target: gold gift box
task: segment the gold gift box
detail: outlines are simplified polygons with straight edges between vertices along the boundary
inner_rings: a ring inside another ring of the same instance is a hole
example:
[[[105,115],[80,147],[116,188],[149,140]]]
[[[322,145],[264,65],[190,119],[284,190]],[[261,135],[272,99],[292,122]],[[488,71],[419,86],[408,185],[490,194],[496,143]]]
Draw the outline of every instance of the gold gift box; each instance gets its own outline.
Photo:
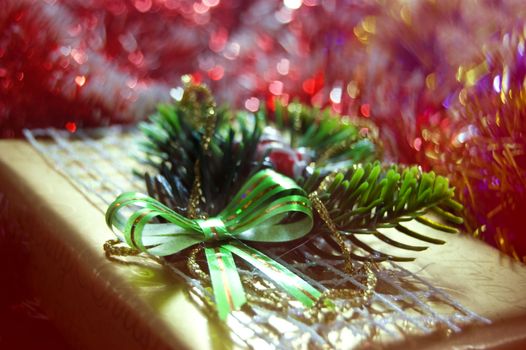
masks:
[[[103,221],[102,204],[94,197],[85,196],[88,188],[79,188],[72,177],[56,172],[54,161],[44,157],[27,142],[18,140],[1,140],[0,145],[0,191],[6,195],[14,221],[18,219],[30,246],[29,264],[31,268],[28,276],[33,288],[41,297],[44,308],[75,349],[169,349],[178,348],[211,349],[243,347],[248,343],[238,342],[228,334],[228,329],[191,300],[187,291],[191,287],[175,278],[165,267],[152,263],[141,266],[116,264],[107,260],[102,249],[104,242],[114,236]],[[418,255],[415,262],[399,264],[404,268],[429,282],[433,287],[448,294],[453,300],[482,318],[473,317],[476,322],[464,326],[462,332],[440,331],[424,336],[417,332],[412,337],[410,324],[405,338],[395,342],[378,337],[369,342],[359,342],[361,346],[369,346],[430,348],[479,347],[494,348],[515,346],[520,348],[526,345],[526,269],[524,265],[509,258],[483,243],[463,235],[446,235],[447,245],[431,247],[425,252]],[[429,309],[442,307],[429,302]],[[444,239],[444,234],[429,232]],[[489,319],[491,324],[483,323],[483,318]],[[353,345],[353,339],[348,339],[347,345]],[[115,179],[126,174],[114,174]],[[105,189],[91,189],[103,193]],[[56,152],[57,159],[63,156]],[[75,164],[62,164],[71,167]]]

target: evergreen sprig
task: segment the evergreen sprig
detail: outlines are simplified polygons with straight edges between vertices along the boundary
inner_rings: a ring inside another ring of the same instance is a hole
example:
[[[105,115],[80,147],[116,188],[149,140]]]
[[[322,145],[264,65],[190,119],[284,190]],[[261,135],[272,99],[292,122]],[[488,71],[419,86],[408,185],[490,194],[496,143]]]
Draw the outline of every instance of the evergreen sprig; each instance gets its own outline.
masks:
[[[215,127],[209,150],[205,152],[202,147],[202,140],[207,121],[196,122],[196,106],[184,100],[179,103],[160,105],[148,122],[140,124],[140,128],[146,137],[145,141],[140,145],[146,156],[146,162],[159,171],[156,176],[145,175],[146,184],[150,195],[185,215],[195,175],[194,168],[196,161],[200,158],[200,171],[204,205],[200,210],[210,215],[214,215],[224,208],[230,199],[258,166],[254,161],[254,155],[262,131],[260,115],[253,118],[252,126],[247,125],[247,117],[241,114],[233,115],[225,108],[213,109],[211,117],[215,119]]]
[[[331,169],[334,164],[341,166],[349,166],[353,164],[373,161],[381,158],[381,143],[378,138],[378,130],[374,124],[363,119],[353,118],[336,114],[329,108],[322,109],[307,106],[297,102],[290,103],[288,106],[284,106],[277,101],[273,118],[274,124],[278,130],[284,130],[290,134],[290,146],[295,147],[306,147],[314,152],[313,158],[319,168],[326,166]]]
[[[435,244],[443,244],[444,241],[423,235],[400,224],[414,219],[427,226],[450,233],[458,233],[455,227],[430,219],[426,214],[432,213],[443,221],[457,225],[462,224],[463,219],[453,213],[461,211],[462,206],[453,199],[454,189],[449,186],[447,179],[432,172],[422,172],[415,166],[402,169],[395,164],[385,168],[378,162],[351,167],[345,172],[338,172],[328,186],[327,190],[319,195],[320,200],[324,203],[337,229],[347,237],[351,243],[369,253],[377,260],[413,260],[413,258],[398,257],[380,252],[361,239],[360,235],[371,234],[387,244],[402,249],[414,251],[425,250],[426,246],[414,246],[400,242],[381,233],[378,229],[394,228],[400,233],[425,242]],[[313,192],[322,180],[318,170],[301,183],[306,192]],[[334,244],[330,232],[322,222],[317,220],[317,231],[324,235],[329,242]],[[360,255],[353,256],[359,260]]]

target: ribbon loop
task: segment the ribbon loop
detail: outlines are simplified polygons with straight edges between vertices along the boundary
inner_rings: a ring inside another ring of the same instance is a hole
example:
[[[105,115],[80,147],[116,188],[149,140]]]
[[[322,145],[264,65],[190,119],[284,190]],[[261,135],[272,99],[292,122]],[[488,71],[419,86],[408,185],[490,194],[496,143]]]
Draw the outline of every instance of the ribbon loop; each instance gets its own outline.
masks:
[[[320,292],[282,265],[276,262],[262,253],[236,240],[263,242],[287,242],[303,237],[311,230],[313,223],[311,203],[304,190],[291,179],[267,168],[257,173],[246,182],[224,210],[215,217],[206,219],[188,219],[154,199],[143,194],[131,192],[122,194],[110,205],[106,213],[106,222],[111,229],[115,228],[124,235],[118,237],[140,251],[159,256],[171,255],[189,247],[204,242],[220,242],[216,247],[206,247],[205,251],[218,311],[221,318],[225,319],[229,312],[238,309],[247,301],[232,254],[237,255],[261,271],[288,293],[306,306],[311,306],[314,299],[320,296]],[[289,222],[280,223],[291,214],[300,215]],[[122,212],[124,208],[132,209],[132,213],[126,217]],[[159,217],[168,223],[153,222]]]

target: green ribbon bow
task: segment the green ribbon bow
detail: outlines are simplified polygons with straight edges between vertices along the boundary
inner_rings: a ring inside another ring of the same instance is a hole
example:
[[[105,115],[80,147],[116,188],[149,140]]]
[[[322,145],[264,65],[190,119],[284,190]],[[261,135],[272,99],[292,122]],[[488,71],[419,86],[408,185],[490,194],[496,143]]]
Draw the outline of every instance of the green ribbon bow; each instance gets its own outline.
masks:
[[[109,207],[106,214],[106,222],[110,228],[115,227],[125,235],[120,240],[125,240],[130,246],[147,253],[159,256],[171,255],[196,244],[218,242],[204,246],[217,308],[220,318],[225,319],[231,310],[237,310],[247,301],[234,260],[234,253],[262,272],[288,293],[309,308],[321,293],[281,264],[240,241],[269,242],[287,242],[303,237],[311,230],[313,223],[311,204],[304,191],[291,179],[268,169],[257,173],[244,185],[225,209],[215,217],[207,219],[189,219],[177,213],[151,197],[139,193],[131,192],[121,194]],[[303,214],[303,218],[292,223],[280,224],[283,219],[293,211]],[[127,219],[119,212],[124,208],[132,206],[140,208],[131,212]],[[169,223],[151,223],[155,217],[161,217]]]

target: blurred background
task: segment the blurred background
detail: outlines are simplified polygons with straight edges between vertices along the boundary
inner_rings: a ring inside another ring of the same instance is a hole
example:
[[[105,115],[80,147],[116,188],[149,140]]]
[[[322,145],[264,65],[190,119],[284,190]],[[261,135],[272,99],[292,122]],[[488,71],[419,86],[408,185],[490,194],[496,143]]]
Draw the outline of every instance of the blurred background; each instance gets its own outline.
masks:
[[[188,74],[194,82],[207,83],[219,102],[253,112],[265,106],[271,113],[277,100],[285,105],[296,100],[320,107],[329,106],[334,112],[373,120],[378,126],[388,162],[415,163],[449,177],[465,207],[466,231],[524,262],[526,254],[526,243],[520,218],[526,215],[525,197],[526,63],[525,53],[526,7],[523,0],[254,0],[204,0],[198,1],[152,0],[3,0],[0,5],[0,138],[20,137],[23,128],[58,127],[73,133],[79,128],[115,124],[131,124],[147,117],[157,104],[181,96],[181,76]],[[35,322],[38,329],[46,329],[45,316],[38,313],[38,305],[23,297],[26,292],[22,287],[8,289],[2,312],[11,318],[10,326],[20,330]],[[0,231],[3,251],[13,251],[5,229]],[[44,332],[55,348],[63,346],[50,330]],[[5,264],[15,264],[16,258],[11,258]]]

